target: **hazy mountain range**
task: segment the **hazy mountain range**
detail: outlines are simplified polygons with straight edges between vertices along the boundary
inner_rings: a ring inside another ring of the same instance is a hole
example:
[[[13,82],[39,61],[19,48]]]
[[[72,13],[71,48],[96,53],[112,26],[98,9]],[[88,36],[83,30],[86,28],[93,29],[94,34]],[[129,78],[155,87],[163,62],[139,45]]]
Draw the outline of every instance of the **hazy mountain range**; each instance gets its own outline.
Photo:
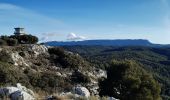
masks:
[[[166,44],[155,44],[150,42],[150,41],[143,39],[119,39],[115,40],[92,40],[76,41],[53,41],[45,42],[46,45],[53,46],[65,46],[69,45],[67,46],[76,45],[87,45],[89,46],[94,45],[109,46],[143,46],[158,47],[170,47],[170,45],[168,44],[164,45]]]

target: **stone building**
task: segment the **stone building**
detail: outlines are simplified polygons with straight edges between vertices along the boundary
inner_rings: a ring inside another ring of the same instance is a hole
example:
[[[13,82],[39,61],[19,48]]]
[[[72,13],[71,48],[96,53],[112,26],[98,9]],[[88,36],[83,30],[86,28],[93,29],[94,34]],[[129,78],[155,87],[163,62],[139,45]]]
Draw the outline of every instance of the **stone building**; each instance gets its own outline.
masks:
[[[17,28],[13,28],[15,29],[14,34],[17,35],[26,35],[25,31],[24,33],[24,28],[18,27]]]

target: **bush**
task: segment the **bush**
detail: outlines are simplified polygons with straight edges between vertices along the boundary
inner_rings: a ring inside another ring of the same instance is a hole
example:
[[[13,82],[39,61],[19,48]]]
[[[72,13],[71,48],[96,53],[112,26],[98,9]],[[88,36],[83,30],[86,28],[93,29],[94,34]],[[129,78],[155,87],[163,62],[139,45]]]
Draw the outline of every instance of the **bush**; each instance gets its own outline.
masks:
[[[76,71],[72,74],[71,79],[73,83],[89,83],[90,81],[90,77],[87,76],[81,73],[81,72]]]
[[[65,50],[64,49],[60,47],[61,48],[54,47],[56,48],[49,48],[48,51],[50,54],[53,54],[63,57],[65,56],[65,51],[64,53]]]
[[[18,40],[16,39],[10,38],[7,40],[7,44],[10,46],[16,46],[18,44]]]
[[[156,82],[150,74],[149,74],[142,68],[137,64],[135,62],[131,61],[117,62],[116,61],[111,64],[111,65],[112,66],[107,69],[107,78],[102,80],[100,80],[99,85],[100,88],[99,91],[100,96],[108,96],[115,97],[121,100],[161,100],[160,94],[161,88],[160,90],[160,85]]]
[[[0,39],[0,45],[3,46],[7,45],[7,42],[4,40]]]
[[[0,54],[0,61],[3,62],[10,63],[14,63],[10,55],[4,50],[2,50]]]
[[[19,82],[20,83],[21,83],[27,86],[29,85],[28,78],[27,76],[22,73],[19,69],[14,68],[14,66],[10,64],[4,62],[0,62],[0,85],[5,85],[9,84],[14,85]]]
[[[38,42],[38,38],[36,36],[28,35],[17,35],[19,36],[15,35],[13,35],[9,37],[12,38],[17,39],[20,44],[34,44]]]

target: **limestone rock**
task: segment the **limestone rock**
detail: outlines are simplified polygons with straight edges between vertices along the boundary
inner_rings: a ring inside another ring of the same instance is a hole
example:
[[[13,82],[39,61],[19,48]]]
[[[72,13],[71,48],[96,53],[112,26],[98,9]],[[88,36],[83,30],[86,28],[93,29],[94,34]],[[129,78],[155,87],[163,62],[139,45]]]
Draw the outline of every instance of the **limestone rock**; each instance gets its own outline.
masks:
[[[30,45],[30,51],[33,51],[35,55],[36,56],[40,54],[47,53],[48,49],[45,45],[36,45],[32,44],[34,45]]]
[[[89,97],[90,95],[90,94],[89,90],[85,87],[79,86],[75,86],[77,87],[73,87],[73,91],[74,93],[79,95],[82,96]]]
[[[17,87],[12,87],[14,86],[8,87],[6,87],[0,88],[0,96],[3,97],[8,97],[12,100],[36,100],[34,98],[34,94],[32,90],[28,89],[24,86],[23,86],[19,83],[17,83]]]
[[[11,57],[14,63],[14,65],[19,66],[17,65],[21,65],[30,66],[25,62],[24,58],[19,55],[18,52],[13,52],[11,55]]]

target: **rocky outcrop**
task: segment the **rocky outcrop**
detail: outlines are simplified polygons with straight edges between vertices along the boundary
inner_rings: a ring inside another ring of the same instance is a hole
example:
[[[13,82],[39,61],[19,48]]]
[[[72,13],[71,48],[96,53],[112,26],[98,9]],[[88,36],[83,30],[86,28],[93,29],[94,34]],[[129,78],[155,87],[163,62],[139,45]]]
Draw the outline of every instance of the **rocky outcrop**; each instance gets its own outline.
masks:
[[[12,100],[35,100],[33,91],[29,89],[28,89],[24,86],[23,86],[19,83],[18,82],[16,87],[11,86],[9,87],[0,88],[0,99],[9,98]]]
[[[14,65],[18,66],[19,65],[26,66],[30,66],[25,62],[24,58],[19,55],[18,52],[13,52],[11,55],[11,57],[14,63]]]
[[[37,56],[40,54],[47,53],[48,52],[48,48],[44,45],[38,45],[32,44],[34,45],[30,45],[30,49],[29,47],[30,51],[33,51],[36,57]]]
[[[67,94],[65,90],[69,91],[73,94],[75,94],[78,96],[82,96],[89,97],[91,93],[91,95],[98,95],[98,79],[103,77],[107,77],[105,71],[100,69],[91,67],[89,63],[84,60],[80,55],[67,51],[63,49],[60,50],[60,47],[56,47],[56,49],[52,49],[53,47],[47,47],[43,45],[34,44],[30,45],[31,44],[27,44],[25,45],[14,46],[4,47],[0,48],[0,54],[5,54],[0,56],[1,58],[4,57],[3,59],[7,59],[7,61],[2,62],[6,62],[10,65],[8,66],[13,68],[15,73],[20,73],[15,76],[15,75],[10,77],[16,81],[13,82],[17,82],[19,80],[15,80],[16,77],[20,77],[32,87],[32,83],[37,85],[36,81],[29,81],[35,78],[35,80],[42,80],[46,85],[45,86],[46,90],[49,90],[55,88],[53,85],[51,87],[50,81],[46,83],[46,81],[44,81],[44,76],[47,77],[49,76],[53,78],[50,79],[56,80],[56,76],[59,79],[54,83],[52,84],[58,84],[56,88],[59,88],[59,95],[62,91],[66,96]],[[14,98],[22,96],[31,97],[33,94],[33,92],[28,90],[28,89],[20,84],[17,84],[17,87],[6,87],[7,90],[10,96]],[[80,85],[75,87],[74,87],[76,83]],[[51,48],[51,53],[49,49],[49,48]],[[81,79],[78,82],[77,79]],[[61,82],[63,84],[60,86]],[[72,87],[73,89],[75,91],[72,91]],[[5,55],[9,55],[9,57],[7,56]],[[4,92],[0,93],[0,94],[4,94],[2,93]],[[3,91],[3,89],[0,90]],[[79,73],[74,73],[77,72]],[[34,76],[37,75],[39,76]],[[49,79],[51,78],[46,78]],[[31,84],[28,83],[30,82]]]
[[[90,92],[89,91],[86,87],[80,86],[75,86],[77,87],[73,87],[73,91],[74,93],[79,95],[82,96],[89,97],[90,96]]]

